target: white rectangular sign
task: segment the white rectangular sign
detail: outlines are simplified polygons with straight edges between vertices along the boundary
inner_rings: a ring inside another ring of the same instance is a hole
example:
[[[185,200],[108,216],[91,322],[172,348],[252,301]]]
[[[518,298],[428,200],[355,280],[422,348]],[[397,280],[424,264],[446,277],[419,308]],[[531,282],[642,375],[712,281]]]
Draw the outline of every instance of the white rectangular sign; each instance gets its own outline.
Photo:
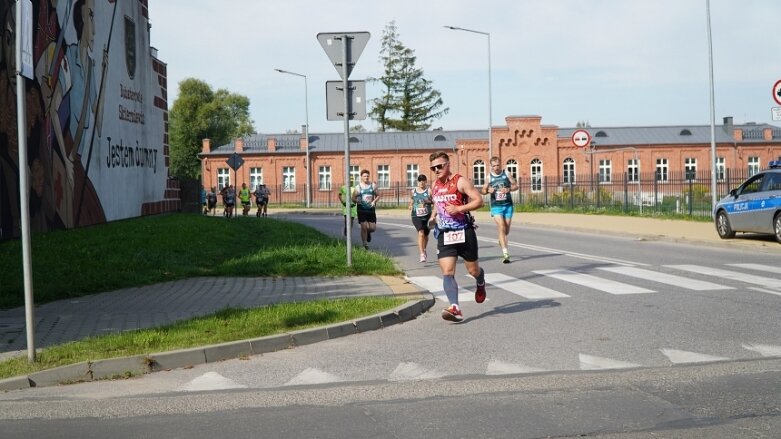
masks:
[[[771,108],[772,116],[772,120],[775,121],[781,121],[781,107],[773,107]]]
[[[21,44],[21,74],[28,79],[33,79],[33,50],[32,45],[33,28],[32,5],[31,0],[21,0],[20,3],[22,7]]]

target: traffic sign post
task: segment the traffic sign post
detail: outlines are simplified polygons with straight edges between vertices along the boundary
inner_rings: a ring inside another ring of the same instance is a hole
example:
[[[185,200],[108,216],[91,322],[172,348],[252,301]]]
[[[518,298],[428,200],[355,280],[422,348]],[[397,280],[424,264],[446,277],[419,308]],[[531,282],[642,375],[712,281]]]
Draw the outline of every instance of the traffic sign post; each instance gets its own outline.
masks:
[[[339,90],[338,81],[330,81],[326,82],[328,120],[339,120],[331,115],[341,114],[344,124],[345,155],[344,164],[344,185],[349,193],[346,200],[345,231],[346,229],[347,267],[352,266],[352,253],[351,214],[352,195],[350,183],[349,119],[366,119],[365,102],[365,83],[361,81],[347,81],[353,68],[370,38],[370,32],[331,32],[329,33],[318,33],[317,38],[321,45],[342,79],[341,84],[341,105],[337,104],[337,99],[329,99],[329,89],[334,88],[331,94],[338,98]]]
[[[781,79],[779,79],[779,80],[775,82],[772,92],[774,101],[779,105],[781,105]]]
[[[591,138],[590,134],[585,130],[576,130],[572,136],[572,143],[577,147],[585,147],[590,144]]]

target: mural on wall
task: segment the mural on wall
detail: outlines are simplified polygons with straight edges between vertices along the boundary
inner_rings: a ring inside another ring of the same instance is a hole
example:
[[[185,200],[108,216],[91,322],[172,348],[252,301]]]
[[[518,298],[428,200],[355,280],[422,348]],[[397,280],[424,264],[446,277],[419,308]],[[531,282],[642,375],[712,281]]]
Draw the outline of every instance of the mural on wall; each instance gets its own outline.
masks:
[[[31,229],[38,231],[77,227],[141,215],[142,204],[163,199],[168,172],[163,155],[165,105],[160,105],[161,84],[153,70],[149,47],[149,27],[144,0],[33,0],[33,38],[34,80],[26,80],[28,167],[31,180],[30,201]],[[0,62],[0,216],[0,238],[11,238],[19,234],[18,147],[16,107],[15,44],[15,2],[3,1],[0,5],[2,21],[2,48]]]

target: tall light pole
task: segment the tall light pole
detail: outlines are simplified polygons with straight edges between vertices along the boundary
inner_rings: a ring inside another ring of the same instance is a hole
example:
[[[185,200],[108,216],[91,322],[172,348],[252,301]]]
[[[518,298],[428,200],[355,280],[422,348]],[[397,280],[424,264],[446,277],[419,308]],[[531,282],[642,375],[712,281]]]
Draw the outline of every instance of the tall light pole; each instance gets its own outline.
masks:
[[[309,142],[308,106],[308,96],[307,77],[306,75],[289,71],[280,69],[273,69],[280,73],[293,75],[304,78],[305,92],[305,125],[304,134],[306,142],[306,171],[307,175],[306,182],[306,207],[310,209],[311,203],[311,176]]]
[[[711,31],[710,8],[710,1],[706,0],[707,30],[708,40],[710,97],[710,123],[711,145],[711,176],[712,208],[717,204],[716,162],[715,129],[715,109],[714,86],[713,63],[712,40]]]
[[[487,37],[488,65],[488,112],[489,116],[488,133],[488,161],[490,165],[490,160],[493,155],[492,152],[492,98],[491,75],[491,43],[490,33],[481,31],[446,25],[444,27],[449,29],[469,32],[484,35]]]

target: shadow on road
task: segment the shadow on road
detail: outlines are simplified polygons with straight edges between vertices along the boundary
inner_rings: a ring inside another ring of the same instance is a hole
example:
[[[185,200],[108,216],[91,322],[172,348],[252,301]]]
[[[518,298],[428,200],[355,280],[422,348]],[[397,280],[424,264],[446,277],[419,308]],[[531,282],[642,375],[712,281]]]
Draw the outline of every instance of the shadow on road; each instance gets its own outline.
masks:
[[[561,304],[557,301],[548,299],[548,300],[529,301],[519,302],[498,306],[491,310],[476,316],[464,319],[464,323],[496,315],[517,313],[540,308],[551,308],[561,306]]]

